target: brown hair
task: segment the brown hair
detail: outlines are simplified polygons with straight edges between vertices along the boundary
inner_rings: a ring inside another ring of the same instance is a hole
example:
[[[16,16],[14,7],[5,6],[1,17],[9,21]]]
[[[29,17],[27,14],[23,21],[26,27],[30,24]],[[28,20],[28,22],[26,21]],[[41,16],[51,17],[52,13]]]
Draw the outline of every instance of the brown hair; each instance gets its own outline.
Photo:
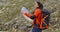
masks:
[[[39,2],[37,2],[38,5],[40,9],[43,9],[43,4]]]

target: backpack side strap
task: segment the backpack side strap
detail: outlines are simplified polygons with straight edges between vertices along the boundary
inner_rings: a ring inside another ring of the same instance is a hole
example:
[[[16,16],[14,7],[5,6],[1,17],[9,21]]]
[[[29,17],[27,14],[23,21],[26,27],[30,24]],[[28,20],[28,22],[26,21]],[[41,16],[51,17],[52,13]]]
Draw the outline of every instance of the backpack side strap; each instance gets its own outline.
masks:
[[[44,28],[42,26],[43,22],[46,26],[47,25],[44,21],[47,16],[48,18],[48,15],[45,16],[45,17],[41,19],[40,28]]]

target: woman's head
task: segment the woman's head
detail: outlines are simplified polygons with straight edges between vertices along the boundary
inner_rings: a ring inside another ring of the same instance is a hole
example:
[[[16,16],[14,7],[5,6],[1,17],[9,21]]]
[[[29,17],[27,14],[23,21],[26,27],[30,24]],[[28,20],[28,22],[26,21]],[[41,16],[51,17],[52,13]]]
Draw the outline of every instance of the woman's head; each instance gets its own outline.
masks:
[[[38,8],[43,9],[43,4],[39,2],[35,2],[35,7],[40,7]]]

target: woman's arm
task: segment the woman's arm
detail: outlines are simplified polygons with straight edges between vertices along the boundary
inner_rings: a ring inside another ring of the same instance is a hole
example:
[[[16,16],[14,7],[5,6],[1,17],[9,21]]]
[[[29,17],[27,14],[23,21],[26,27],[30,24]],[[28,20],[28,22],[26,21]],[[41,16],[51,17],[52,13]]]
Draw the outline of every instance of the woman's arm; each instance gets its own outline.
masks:
[[[35,15],[31,15],[27,13],[24,14],[31,19],[35,19],[37,17]]]

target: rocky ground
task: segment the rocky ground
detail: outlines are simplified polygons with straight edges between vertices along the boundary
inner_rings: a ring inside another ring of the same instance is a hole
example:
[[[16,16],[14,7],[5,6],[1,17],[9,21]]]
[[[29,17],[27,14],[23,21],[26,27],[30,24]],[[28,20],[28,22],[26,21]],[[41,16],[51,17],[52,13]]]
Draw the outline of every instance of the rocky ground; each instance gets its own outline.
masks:
[[[20,10],[21,12],[21,7],[23,7],[23,6],[30,10],[30,13],[33,13],[34,9],[34,6],[33,8],[35,1],[33,0],[0,0],[0,32],[4,32],[2,31],[9,32],[31,32],[31,28],[27,29],[29,28],[26,28],[26,26],[31,25],[31,22],[29,22],[25,19],[24,18],[21,13]],[[51,10],[51,20],[50,18],[51,22],[50,20],[50,25],[49,29],[43,31],[46,32],[60,32],[60,0],[40,0],[41,3],[43,3],[45,9],[49,10],[50,12]]]

